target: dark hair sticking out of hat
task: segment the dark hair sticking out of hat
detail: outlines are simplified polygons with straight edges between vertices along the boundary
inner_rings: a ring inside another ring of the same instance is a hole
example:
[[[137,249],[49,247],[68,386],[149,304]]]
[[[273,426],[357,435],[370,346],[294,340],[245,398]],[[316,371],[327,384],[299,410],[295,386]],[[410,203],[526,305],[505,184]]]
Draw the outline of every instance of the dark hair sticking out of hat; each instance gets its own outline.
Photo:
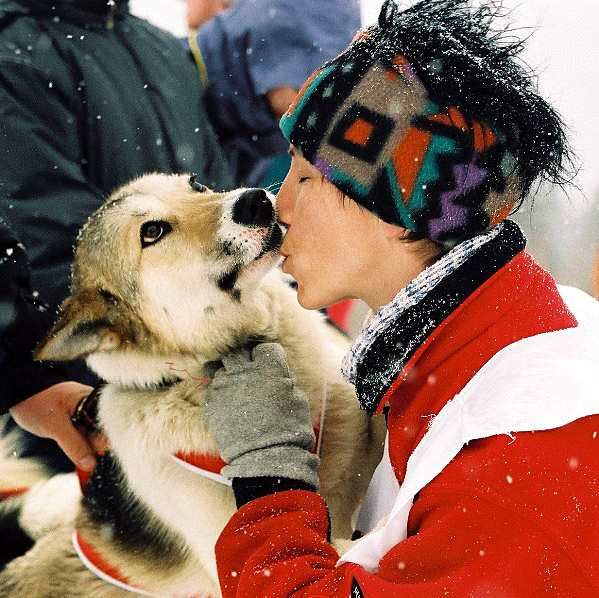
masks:
[[[449,246],[493,227],[521,203],[535,181],[545,179],[561,185],[568,178],[562,164],[569,163],[569,153],[560,117],[538,93],[532,73],[516,60],[523,42],[491,25],[500,11],[494,3],[472,9],[468,0],[424,0],[401,12],[394,0],[385,0],[377,24],[360,33],[345,52],[312,74],[281,121],[281,130],[302,155],[345,194],[386,221],[406,227],[421,236]]]

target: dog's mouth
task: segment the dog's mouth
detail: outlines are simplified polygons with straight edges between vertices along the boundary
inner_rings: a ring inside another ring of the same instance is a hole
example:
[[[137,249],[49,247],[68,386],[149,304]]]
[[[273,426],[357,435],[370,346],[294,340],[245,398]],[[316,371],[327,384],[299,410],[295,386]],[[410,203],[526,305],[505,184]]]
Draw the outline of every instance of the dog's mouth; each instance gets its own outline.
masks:
[[[248,261],[244,260],[237,260],[231,269],[219,275],[217,282],[218,287],[223,291],[230,294],[234,299],[239,300],[241,291],[237,286],[239,278],[244,272],[257,271],[262,270],[260,265],[264,259],[266,266],[268,261],[268,268],[273,267],[276,260],[272,259],[278,256],[278,252],[282,244],[283,238],[283,230],[275,220],[264,235],[262,245],[260,249],[255,256]],[[228,242],[224,242],[220,249],[223,254],[229,256],[235,256],[240,247]]]
[[[216,281],[219,288],[239,301],[242,288],[250,287],[269,270],[274,266],[279,257],[278,253],[283,241],[283,229],[277,222],[272,199],[264,190],[251,189],[231,194],[228,206],[223,213],[216,247],[215,264],[220,266]]]
[[[255,261],[259,260],[265,255],[269,253],[278,252],[283,242],[283,233],[282,229],[278,223],[274,222],[273,223],[269,232],[265,239],[264,243],[260,252],[255,259]]]
[[[237,267],[243,267],[243,264],[248,265],[257,261],[266,255],[279,251],[283,240],[283,231],[280,225],[274,220],[269,228],[260,233],[254,233],[254,241],[258,241],[257,236],[262,238],[260,246],[255,248],[256,253],[254,257],[247,256],[247,239],[240,241],[237,239],[231,240],[229,239],[221,240],[218,245],[218,250],[221,255],[234,257],[238,260]],[[243,258],[244,253],[247,257]]]

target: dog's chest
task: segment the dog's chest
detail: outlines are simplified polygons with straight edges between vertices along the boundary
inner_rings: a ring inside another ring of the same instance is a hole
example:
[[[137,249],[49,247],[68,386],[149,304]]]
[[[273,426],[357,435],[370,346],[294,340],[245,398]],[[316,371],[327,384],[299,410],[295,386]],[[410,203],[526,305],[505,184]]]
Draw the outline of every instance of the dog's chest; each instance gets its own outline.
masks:
[[[135,495],[155,513],[169,529],[178,532],[201,558],[206,546],[212,546],[226,522],[235,510],[234,497],[230,487],[220,484],[181,466],[173,456],[176,452],[218,454],[203,421],[200,404],[202,389],[194,389],[194,404],[187,400],[189,387],[171,388],[153,392],[121,391],[108,385],[102,394],[99,404],[99,421],[109,439],[112,451],[122,466],[128,485]],[[205,556],[205,560],[214,560],[211,549]]]

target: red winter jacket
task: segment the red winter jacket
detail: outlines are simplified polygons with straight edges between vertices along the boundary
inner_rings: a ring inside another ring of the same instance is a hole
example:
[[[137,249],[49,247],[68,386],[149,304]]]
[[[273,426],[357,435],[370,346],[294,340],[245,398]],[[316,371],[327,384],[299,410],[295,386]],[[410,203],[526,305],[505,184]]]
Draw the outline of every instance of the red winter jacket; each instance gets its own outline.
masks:
[[[292,490],[258,498],[241,507],[224,530],[215,549],[223,597],[263,598],[436,597],[500,598],[549,596],[584,597],[599,595],[599,416],[590,416],[550,431],[517,433],[514,440],[502,435],[471,442],[415,499],[408,522],[408,537],[383,556],[376,575],[350,562],[336,567],[338,555],[327,541],[328,524],[327,509],[321,497],[308,491]],[[576,320],[563,303],[552,278],[536,264],[528,254],[522,251],[498,264],[496,270],[481,283],[475,264],[458,278],[468,297],[459,297],[457,307],[437,322],[374,406],[379,410],[388,403],[389,455],[398,480],[402,482],[408,458],[426,431],[430,415],[437,414],[493,355],[508,344],[533,335],[577,326]]]

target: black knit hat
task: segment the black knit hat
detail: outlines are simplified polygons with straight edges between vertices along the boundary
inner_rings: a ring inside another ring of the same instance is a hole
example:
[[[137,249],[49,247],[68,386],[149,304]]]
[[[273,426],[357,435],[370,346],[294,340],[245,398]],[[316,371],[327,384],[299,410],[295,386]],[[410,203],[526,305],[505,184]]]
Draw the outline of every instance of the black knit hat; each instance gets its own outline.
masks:
[[[282,132],[298,151],[341,191],[385,221],[406,227],[419,235],[449,246],[487,230],[506,217],[528,190],[535,179],[542,175],[560,181],[562,156],[566,151],[560,119],[536,92],[530,74],[513,60],[521,48],[520,42],[507,43],[489,26],[494,14],[487,6],[472,11],[467,0],[425,0],[402,12],[392,0],[385,1],[377,25],[360,33],[344,52],[312,75],[280,122]]]

